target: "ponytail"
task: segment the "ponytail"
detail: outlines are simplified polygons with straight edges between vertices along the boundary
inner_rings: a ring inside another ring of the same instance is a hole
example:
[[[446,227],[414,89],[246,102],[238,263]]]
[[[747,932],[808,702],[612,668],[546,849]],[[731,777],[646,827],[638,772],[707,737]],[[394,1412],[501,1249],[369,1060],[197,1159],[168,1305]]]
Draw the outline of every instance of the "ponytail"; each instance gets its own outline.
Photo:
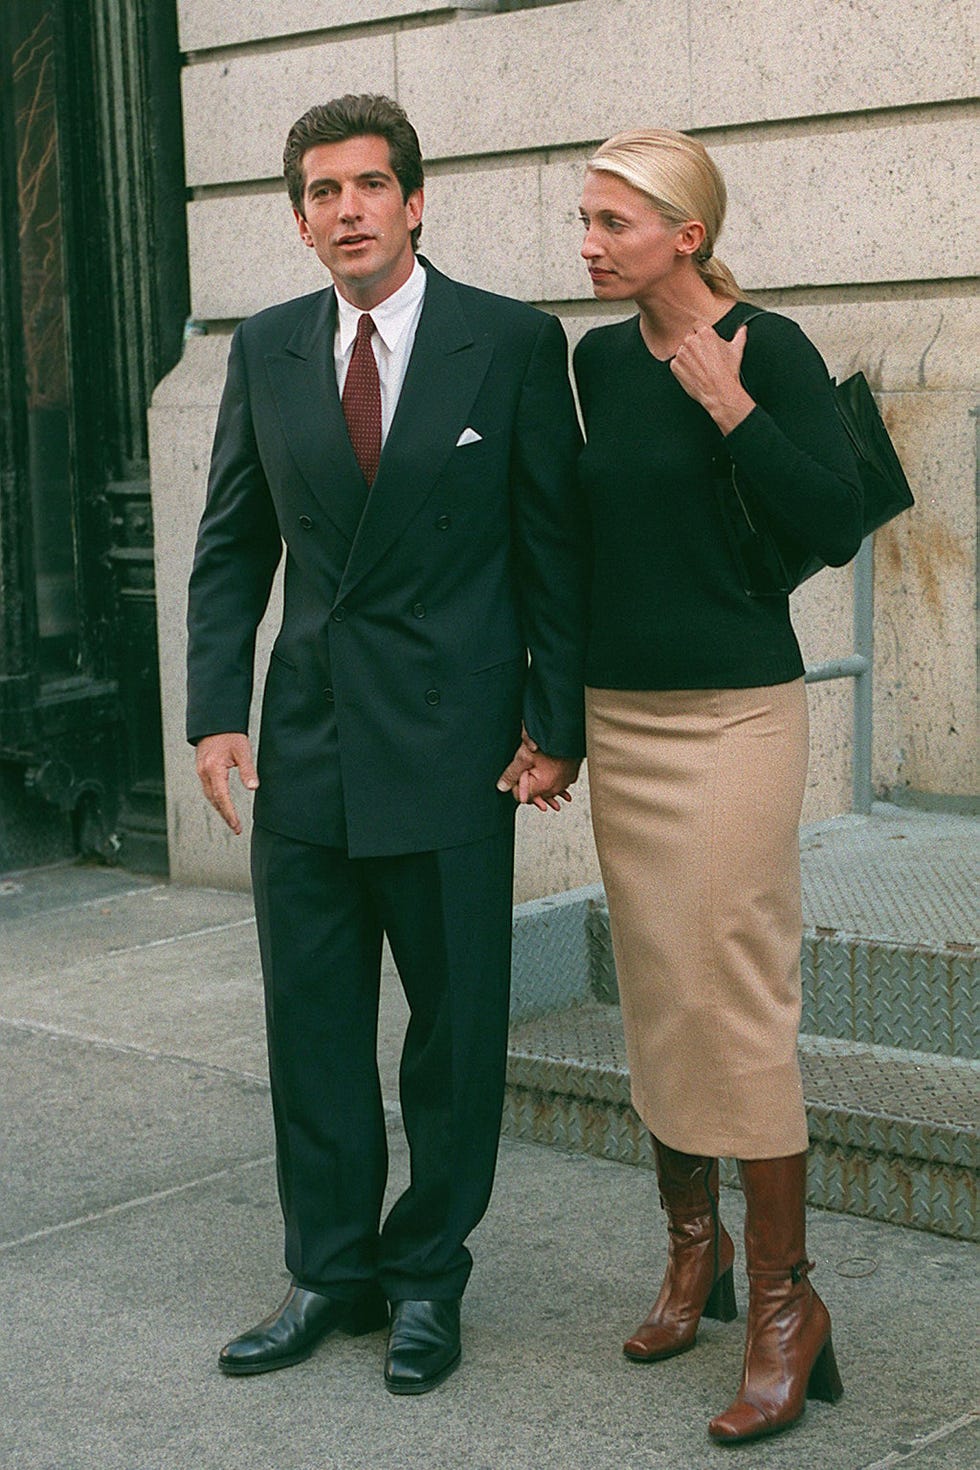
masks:
[[[700,277],[714,294],[744,302],[747,298],[728,267],[711,253],[706,258],[696,257],[695,264]]]

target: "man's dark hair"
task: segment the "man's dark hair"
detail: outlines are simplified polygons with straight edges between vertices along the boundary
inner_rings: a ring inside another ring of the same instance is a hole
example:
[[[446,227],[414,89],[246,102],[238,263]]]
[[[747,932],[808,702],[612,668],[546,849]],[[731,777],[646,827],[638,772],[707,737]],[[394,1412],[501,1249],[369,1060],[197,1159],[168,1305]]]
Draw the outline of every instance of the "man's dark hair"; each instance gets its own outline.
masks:
[[[424,178],[421,150],[416,132],[402,107],[387,96],[375,94],[348,94],[324,104],[313,106],[296,121],[289,130],[283,154],[284,173],[291,204],[304,218],[304,157],[309,148],[363,136],[381,136],[388,144],[391,167],[399,183],[404,200],[423,186]],[[421,222],[411,233],[412,245],[416,249],[422,226]]]

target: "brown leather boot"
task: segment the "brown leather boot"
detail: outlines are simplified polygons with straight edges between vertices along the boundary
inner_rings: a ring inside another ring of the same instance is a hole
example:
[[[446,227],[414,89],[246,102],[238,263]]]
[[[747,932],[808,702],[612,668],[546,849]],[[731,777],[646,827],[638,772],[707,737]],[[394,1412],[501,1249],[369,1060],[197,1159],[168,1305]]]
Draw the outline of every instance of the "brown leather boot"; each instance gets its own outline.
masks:
[[[805,1240],[806,1153],[794,1156],[738,1163],[746,1199],[745,1243],[750,1292],[742,1385],[733,1403],[709,1423],[709,1435],[721,1442],[740,1442],[778,1433],[796,1422],[803,1414],[807,1397],[835,1403],[843,1392],[832,1345],[829,1313],[809,1282]]]
[[[669,1236],[667,1268],[660,1292],[645,1321],[623,1346],[624,1354],[633,1361],[652,1362],[682,1353],[694,1345],[698,1323],[702,1315],[728,1322],[737,1316],[733,1280],[734,1247],[718,1216],[718,1160],[679,1153],[653,1138],[661,1204],[667,1215]]]

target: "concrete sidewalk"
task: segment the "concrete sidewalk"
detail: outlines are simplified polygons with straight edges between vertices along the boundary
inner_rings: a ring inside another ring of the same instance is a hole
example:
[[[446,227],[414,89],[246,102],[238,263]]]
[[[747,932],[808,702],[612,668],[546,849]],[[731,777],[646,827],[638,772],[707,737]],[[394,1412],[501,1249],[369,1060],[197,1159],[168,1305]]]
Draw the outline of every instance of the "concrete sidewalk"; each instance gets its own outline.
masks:
[[[963,1243],[828,1212],[811,1212],[809,1244],[818,1288],[830,1307],[845,1396],[839,1406],[811,1405],[802,1426],[770,1442],[726,1451],[709,1444],[704,1424],[738,1387],[746,1288],[738,1277],[740,1322],[703,1324],[695,1352],[649,1368],[626,1363],[619,1342],[643,1315],[663,1269],[665,1235],[650,1172],[529,1144],[504,1143],[492,1209],[472,1240],[477,1265],[464,1304],[464,1366],[442,1388],[420,1399],[393,1399],[381,1386],[384,1336],[330,1340],[304,1365],[252,1379],[225,1380],[214,1365],[220,1343],[270,1310],[285,1287],[262,1032],[261,988],[250,902],[243,895],[174,888],[114,871],[69,867],[18,875],[0,884],[0,1465],[5,1470],[230,1470],[255,1464],[283,1470],[618,1470],[699,1470],[736,1460],[746,1470],[775,1466],[812,1470],[964,1470],[979,1463],[975,1249]],[[391,1114],[393,1187],[401,1187],[408,1161],[394,1103],[404,1007],[389,973],[382,1018],[382,1075]],[[722,1209],[734,1236],[741,1228],[741,1196],[725,1190]]]

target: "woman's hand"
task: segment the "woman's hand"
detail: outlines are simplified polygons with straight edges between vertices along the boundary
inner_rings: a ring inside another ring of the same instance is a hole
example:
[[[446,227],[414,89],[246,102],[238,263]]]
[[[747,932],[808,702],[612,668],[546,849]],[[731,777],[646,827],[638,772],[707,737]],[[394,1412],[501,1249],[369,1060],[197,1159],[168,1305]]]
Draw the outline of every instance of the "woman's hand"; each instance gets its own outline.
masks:
[[[731,342],[724,340],[708,323],[698,323],[682,342],[670,364],[671,370],[686,392],[704,407],[723,434],[727,434],[748,416],[755,404],[741,383],[739,374],[747,333],[745,324],[738,328]]]

